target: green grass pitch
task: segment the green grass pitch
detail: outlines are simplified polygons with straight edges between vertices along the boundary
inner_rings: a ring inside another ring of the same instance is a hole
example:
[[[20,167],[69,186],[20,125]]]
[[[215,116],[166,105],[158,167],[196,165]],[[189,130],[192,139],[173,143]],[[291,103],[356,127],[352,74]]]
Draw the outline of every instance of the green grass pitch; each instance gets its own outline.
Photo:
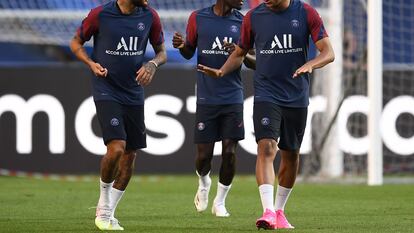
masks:
[[[146,176],[133,178],[117,210],[117,217],[125,228],[125,232],[178,232],[257,232],[254,221],[262,213],[258,192],[254,178],[250,176],[237,176],[227,200],[228,211],[232,214],[230,218],[216,218],[211,215],[210,210],[204,213],[197,213],[193,206],[193,199],[196,188],[197,180],[195,176]],[[362,185],[305,184],[301,183],[296,185],[287,206],[286,213],[290,222],[297,228],[293,230],[275,230],[279,232],[376,232],[414,232],[414,185],[386,185],[378,187],[370,187]],[[93,182],[78,181],[80,182],[41,180],[22,178],[0,177],[0,233],[15,232],[99,232],[94,225],[94,209],[88,208],[96,205],[98,197],[98,178],[93,178]],[[210,195],[210,204],[215,195],[216,185],[213,185]],[[217,182],[217,177],[213,177],[213,184]]]

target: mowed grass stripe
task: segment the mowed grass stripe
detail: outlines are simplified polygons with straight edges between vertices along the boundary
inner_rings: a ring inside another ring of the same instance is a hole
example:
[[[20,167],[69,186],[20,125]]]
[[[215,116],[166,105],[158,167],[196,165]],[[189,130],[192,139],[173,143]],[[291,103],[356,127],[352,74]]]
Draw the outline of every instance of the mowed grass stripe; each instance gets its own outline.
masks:
[[[117,210],[117,217],[128,232],[257,232],[254,221],[261,215],[261,206],[255,180],[253,176],[239,176],[235,182],[227,200],[227,207],[231,214],[231,218],[217,218],[212,216],[209,209],[204,213],[197,213],[193,206],[193,200],[196,189],[197,181],[196,176],[140,176],[133,179]],[[361,185],[307,184],[301,183],[296,185],[287,206],[286,213],[290,221],[296,227],[295,232],[414,232],[414,185],[387,185],[376,187]],[[95,206],[98,198],[98,178],[93,182],[74,182],[5,177],[0,177],[0,232],[99,232],[95,227],[93,222],[95,209],[89,208]],[[213,177],[213,182],[210,198],[210,204],[215,196],[217,177]]]

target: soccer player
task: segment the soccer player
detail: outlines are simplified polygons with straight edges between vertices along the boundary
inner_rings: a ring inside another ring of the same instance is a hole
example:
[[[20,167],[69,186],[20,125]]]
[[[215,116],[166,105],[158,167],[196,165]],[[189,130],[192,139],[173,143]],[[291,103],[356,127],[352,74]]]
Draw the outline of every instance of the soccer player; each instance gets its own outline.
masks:
[[[236,148],[239,140],[244,139],[243,110],[243,91],[240,73],[241,62],[237,67],[222,78],[215,80],[198,71],[197,88],[197,98],[196,121],[194,132],[194,140],[197,145],[196,166],[196,172],[199,177],[199,185],[194,201],[197,212],[204,212],[208,206],[208,197],[211,184],[210,173],[214,147],[216,141],[222,141],[222,159],[216,196],[212,206],[212,213],[218,217],[226,217],[230,215],[225,206],[226,197],[230,189],[235,172]],[[178,48],[183,58],[190,59],[194,54],[197,47],[198,49],[197,57],[198,62],[217,68],[221,67],[235,48],[234,42],[239,40],[243,15],[239,12],[244,0],[217,0],[215,5],[195,11],[189,16],[186,39],[180,33],[176,32],[172,41],[174,48]],[[254,57],[249,55],[245,62],[248,67],[254,68]]]
[[[107,151],[101,162],[101,168],[100,195],[97,207],[95,223],[100,230],[123,230],[118,221],[114,216],[117,205],[124,193],[132,174],[137,150],[146,147],[146,130],[144,120],[144,87],[150,83],[158,67],[166,62],[166,54],[162,29],[159,16],[148,4],[148,0],[118,0],[109,2],[91,10],[89,14],[84,20],[70,44],[71,49],[78,59],[88,65],[94,75],[92,79],[93,93],[97,113]],[[143,63],[146,47],[149,40],[156,54],[154,58],[147,63]],[[83,47],[84,43],[92,38],[93,36],[94,44],[92,56],[88,56]]]
[[[254,78],[255,95],[253,116],[256,140],[258,144],[258,154],[256,164],[256,176],[264,215],[256,221],[257,228],[272,229],[294,228],[286,219],[284,212],[284,208],[295,181],[298,170],[299,160],[299,152],[305,128],[309,101],[309,75],[313,70],[324,66],[334,60],[334,53],[321,19],[315,9],[299,0],[267,0],[257,7],[249,11],[244,18],[241,39],[239,45],[226,62],[220,69],[214,69],[200,64],[198,68],[201,72],[220,79],[240,66],[247,51],[255,45],[257,62]],[[278,177],[278,186],[274,205],[273,199],[275,174],[273,164],[278,149],[280,149],[281,159]],[[320,53],[312,60],[307,60],[309,36],[311,37]]]

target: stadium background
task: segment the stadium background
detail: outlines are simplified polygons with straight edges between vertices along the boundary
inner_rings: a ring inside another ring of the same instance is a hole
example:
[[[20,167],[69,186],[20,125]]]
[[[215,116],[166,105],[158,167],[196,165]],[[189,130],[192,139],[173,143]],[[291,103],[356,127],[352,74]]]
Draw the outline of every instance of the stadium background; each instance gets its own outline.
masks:
[[[98,174],[100,157],[104,152],[90,94],[89,71],[73,57],[68,48],[68,43],[83,18],[78,15],[86,15],[89,9],[105,1],[94,0],[0,0],[0,146],[2,150],[0,157],[0,172],[5,175],[26,174]],[[165,42],[168,53],[168,64],[161,68],[153,82],[146,90],[146,120],[149,136],[148,140],[149,148],[138,156],[136,169],[137,173],[194,173],[193,163],[195,150],[192,142],[195,104],[194,94],[195,86],[195,59],[185,60],[172,48],[171,39],[174,31],[185,31],[186,15],[193,10],[211,5],[215,1],[197,0],[152,0],[149,4],[160,12],[165,33]],[[414,0],[384,1],[383,7],[384,53],[384,105],[400,96],[409,97],[408,104],[413,103],[414,91],[413,71],[414,57]],[[366,96],[367,15],[364,0],[344,0],[342,8],[341,39],[342,54],[336,54],[343,59],[341,77],[329,77],[322,71],[315,73],[312,89],[312,96],[324,95],[326,79],[340,79],[344,97]],[[384,140],[384,174],[401,174],[412,176],[414,172],[414,150],[411,146],[414,139],[414,113],[403,106],[399,108],[402,112],[394,122],[399,138]],[[337,152],[342,154],[341,160],[343,164],[339,176],[365,176],[367,166],[366,143],[363,139],[367,133],[367,119],[364,109],[358,109],[358,102],[344,102],[345,106],[356,105],[344,122],[349,135],[359,143],[344,143]],[[301,173],[305,177],[319,175],[324,162],[320,147],[327,123],[332,119],[324,113],[314,114],[303,154]],[[252,99],[252,71],[243,70],[246,102],[245,107],[246,140],[242,141],[238,151],[238,172],[254,174],[255,144],[252,129],[251,113]],[[314,0],[308,2],[317,8],[327,24],[331,20],[326,12],[332,1]],[[243,12],[256,5],[259,1],[245,1]],[[149,60],[154,55],[150,47],[146,55]],[[384,131],[383,136],[392,135],[388,131]],[[218,156],[213,167],[217,169]],[[346,113],[339,111],[339,118]],[[315,53],[311,45],[311,57]],[[215,154],[219,154],[218,146]]]

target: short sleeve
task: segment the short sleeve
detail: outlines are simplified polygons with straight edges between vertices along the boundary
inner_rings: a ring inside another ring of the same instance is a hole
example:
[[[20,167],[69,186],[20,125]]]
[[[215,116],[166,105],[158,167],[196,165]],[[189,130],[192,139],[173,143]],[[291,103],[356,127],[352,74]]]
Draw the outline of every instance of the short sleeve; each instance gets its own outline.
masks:
[[[251,17],[252,11],[249,11],[243,19],[241,32],[241,36],[238,45],[242,48],[246,50],[253,48],[254,44],[254,36],[251,25]]]
[[[308,4],[304,3],[304,6],[307,13],[307,22],[310,33],[311,36],[314,43],[326,37],[328,37],[328,35],[326,31],[322,20],[320,16],[316,10]]]
[[[195,10],[190,16],[188,20],[186,32],[186,45],[191,46],[189,47],[195,48],[197,45],[197,20],[196,22],[197,13]]]
[[[150,43],[154,46],[156,46],[162,44],[164,41],[164,35],[160,18],[158,14],[154,9],[150,8],[151,12],[152,12],[153,20],[151,27],[150,34]]]
[[[100,6],[91,10],[88,15],[82,22],[81,26],[78,28],[77,32],[77,36],[82,40],[85,42],[90,40],[92,36],[96,35],[99,31],[99,15],[103,8],[104,7]]]

